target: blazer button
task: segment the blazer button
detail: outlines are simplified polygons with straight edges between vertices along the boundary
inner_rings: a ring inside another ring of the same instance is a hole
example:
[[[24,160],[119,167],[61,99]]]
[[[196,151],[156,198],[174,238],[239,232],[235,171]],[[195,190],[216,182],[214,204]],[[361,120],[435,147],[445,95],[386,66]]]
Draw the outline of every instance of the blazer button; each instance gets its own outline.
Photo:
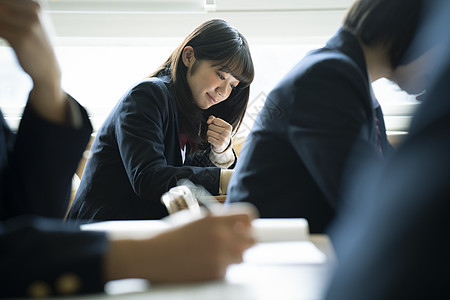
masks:
[[[58,277],[55,283],[55,287],[56,291],[58,294],[67,295],[76,293],[80,291],[81,287],[81,280],[79,276],[73,273],[65,273]]]
[[[27,293],[30,298],[45,298],[49,297],[51,293],[51,289],[49,285],[46,282],[42,281],[35,281],[29,285],[27,289]]]

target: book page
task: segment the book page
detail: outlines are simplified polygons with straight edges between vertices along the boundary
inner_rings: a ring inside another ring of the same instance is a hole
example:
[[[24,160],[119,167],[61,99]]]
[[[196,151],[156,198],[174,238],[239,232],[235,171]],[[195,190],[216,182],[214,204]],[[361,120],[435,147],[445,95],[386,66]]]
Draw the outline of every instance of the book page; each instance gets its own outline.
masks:
[[[306,219],[298,218],[265,218],[263,219],[257,219],[253,220],[252,224],[254,231],[255,236],[258,242],[266,242],[289,241],[300,241],[309,239],[309,228],[308,223]]]
[[[244,262],[246,263],[264,265],[285,265],[308,264],[318,264],[325,263],[327,259],[326,255],[315,246],[312,242],[304,240],[305,241],[291,241],[273,242],[259,243],[247,250],[244,254]]]
[[[161,220],[127,221],[108,221],[89,224],[81,225],[81,230],[89,230],[104,231],[108,232],[109,236],[114,239],[129,238],[139,239],[152,237],[164,231],[187,222],[170,222],[163,219]],[[304,219],[256,219],[252,221],[255,238],[260,243],[282,241],[297,241],[308,240],[309,236],[308,222]]]

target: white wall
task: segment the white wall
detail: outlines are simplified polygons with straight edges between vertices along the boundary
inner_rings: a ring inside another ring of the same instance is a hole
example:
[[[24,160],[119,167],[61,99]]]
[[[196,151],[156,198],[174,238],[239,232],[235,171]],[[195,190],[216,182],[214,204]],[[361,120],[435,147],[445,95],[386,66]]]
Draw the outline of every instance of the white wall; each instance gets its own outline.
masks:
[[[310,50],[321,46],[338,28],[352,0],[146,0],[51,0],[43,4],[57,54],[63,70],[63,87],[89,109],[95,127],[99,126],[108,112],[128,87],[155,69],[190,31],[203,21],[214,18],[223,18],[245,35],[250,44],[256,73],[252,88],[249,111],[243,131],[251,127],[254,116],[265,100],[265,96],[287,71]],[[30,87],[29,79],[19,71],[3,46],[0,50],[0,104],[7,118],[15,128],[19,119],[21,106]],[[386,82],[375,83],[375,91],[388,115],[392,111],[395,115],[386,118],[390,130],[405,130],[409,124],[410,106],[398,108],[398,103],[412,103],[411,99]],[[397,104],[390,109],[391,103]]]
[[[106,37],[123,38],[178,38],[186,36],[195,26],[208,19],[215,18],[223,18],[236,27],[251,39],[264,41],[275,40],[303,39],[307,37],[328,36],[335,31],[352,1],[348,0],[279,0],[275,1],[259,0],[142,0],[139,1],[113,0],[82,1],[77,0],[60,0],[49,2],[47,6],[59,37],[87,37],[102,38]]]

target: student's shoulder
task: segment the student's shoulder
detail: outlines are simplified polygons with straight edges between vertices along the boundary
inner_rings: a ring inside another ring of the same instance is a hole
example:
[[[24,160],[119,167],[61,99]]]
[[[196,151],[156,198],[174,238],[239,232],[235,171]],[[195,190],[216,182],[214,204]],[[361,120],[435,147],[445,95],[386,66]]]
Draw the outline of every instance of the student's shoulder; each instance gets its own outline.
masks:
[[[169,96],[169,92],[170,82],[166,80],[165,79],[165,78],[154,77],[150,77],[143,80],[142,80],[134,85],[131,89],[132,92],[139,91],[147,93],[160,95]]]
[[[361,67],[350,57],[342,52],[326,49],[319,49],[309,53],[289,71],[280,83],[280,85],[285,88],[290,86],[293,88],[315,88],[316,84],[325,85],[334,85],[339,82],[344,83],[350,83],[363,86],[367,80]]]
[[[137,83],[129,89],[124,98],[124,101],[131,101],[135,103],[142,102],[147,103],[151,102],[159,106],[166,106],[173,101],[169,101],[173,98],[173,94],[171,91],[172,87],[171,83],[163,78],[151,77],[152,78],[147,78]]]
[[[301,64],[304,68],[310,72],[333,72],[345,74],[348,74],[348,72],[353,72],[360,73],[361,69],[352,57],[338,50],[334,49],[329,49],[323,48],[312,52],[304,58]]]

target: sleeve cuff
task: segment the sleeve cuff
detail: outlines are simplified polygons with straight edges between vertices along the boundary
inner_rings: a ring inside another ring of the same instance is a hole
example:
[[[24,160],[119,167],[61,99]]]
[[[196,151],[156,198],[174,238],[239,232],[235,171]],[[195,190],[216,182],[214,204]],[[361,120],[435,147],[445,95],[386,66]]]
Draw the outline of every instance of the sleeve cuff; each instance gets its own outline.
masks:
[[[66,94],[66,98],[68,102],[68,114],[67,112],[69,123],[70,125],[77,129],[81,128],[83,125],[83,118],[81,110],[80,112],[80,107],[78,103],[68,94]]]
[[[220,153],[215,152],[211,146],[211,150],[209,154],[209,157],[212,163],[218,167],[225,169],[229,168],[235,161],[235,155],[234,155],[232,147],[230,147],[226,150],[224,152]]]

